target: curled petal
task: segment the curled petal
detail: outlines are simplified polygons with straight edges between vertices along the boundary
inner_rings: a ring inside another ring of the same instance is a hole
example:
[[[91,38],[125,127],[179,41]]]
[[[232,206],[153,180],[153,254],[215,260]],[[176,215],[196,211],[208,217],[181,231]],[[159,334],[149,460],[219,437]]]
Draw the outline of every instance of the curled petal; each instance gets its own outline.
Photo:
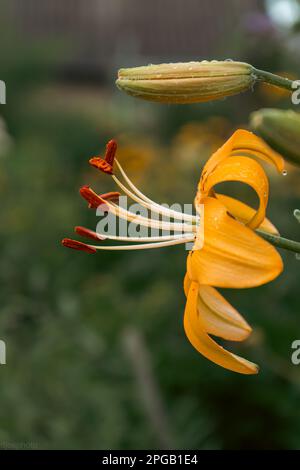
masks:
[[[265,214],[268,201],[269,187],[268,179],[261,165],[254,160],[248,157],[240,157],[236,156],[221,162],[212,173],[208,176],[202,189],[202,196],[209,195],[215,185],[222,182],[232,181],[236,181],[244,183],[252,187],[259,197],[259,208],[252,218],[247,224],[252,229],[257,228],[265,218]]]
[[[244,374],[255,374],[259,371],[257,365],[226,350],[215,342],[207,333],[203,322],[197,311],[198,305],[199,287],[198,283],[193,281],[190,287],[184,315],[184,329],[189,340],[197,351],[213,362],[227,369]]]
[[[189,252],[187,263],[187,269],[190,279],[196,281],[200,284],[209,285],[217,287],[238,288],[245,288],[258,286],[271,281],[279,275],[283,268],[281,257],[272,245],[265,241],[250,229],[228,215],[226,207],[214,198],[205,198],[204,203],[204,237],[202,249]]]
[[[281,155],[274,151],[260,138],[251,132],[241,129],[239,129],[226,141],[224,145],[217,150],[208,161],[204,167],[202,174],[202,180],[204,181],[207,176],[217,167],[219,163],[237,152],[240,154],[243,153],[251,154],[267,162],[275,165],[278,171],[282,172],[284,169],[284,160]]]
[[[268,146],[264,140],[252,133],[245,130],[241,129],[236,131],[233,135],[232,153],[236,152],[240,153],[242,152],[251,154],[275,166],[279,172],[283,172],[284,168],[284,161],[283,157]]]
[[[256,210],[244,203],[234,198],[217,193],[215,195],[220,202],[225,206],[230,214],[238,220],[247,225],[252,218],[255,216]],[[279,235],[277,228],[271,223],[269,219],[265,218],[262,222],[259,228],[264,231],[275,235]]]

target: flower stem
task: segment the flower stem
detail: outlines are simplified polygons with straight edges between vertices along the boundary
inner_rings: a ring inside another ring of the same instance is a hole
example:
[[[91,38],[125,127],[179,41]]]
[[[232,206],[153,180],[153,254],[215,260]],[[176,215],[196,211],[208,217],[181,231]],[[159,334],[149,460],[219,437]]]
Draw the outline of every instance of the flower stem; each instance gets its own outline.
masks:
[[[264,232],[264,231],[257,229],[256,232],[263,238],[268,241],[275,246],[279,248],[282,248],[296,253],[300,253],[300,242],[295,241],[284,238],[279,236]]]
[[[265,82],[274,86],[288,90],[292,92],[294,90],[293,85],[293,81],[287,78],[276,75],[262,70],[256,69],[254,67],[253,72],[254,74],[257,79]]]

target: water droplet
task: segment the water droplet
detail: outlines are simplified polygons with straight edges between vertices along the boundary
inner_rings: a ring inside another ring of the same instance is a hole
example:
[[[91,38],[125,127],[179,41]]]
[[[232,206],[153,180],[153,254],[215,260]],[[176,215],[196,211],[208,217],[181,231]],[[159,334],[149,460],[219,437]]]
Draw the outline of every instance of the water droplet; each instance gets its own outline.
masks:
[[[282,173],[283,176],[286,176],[287,174],[287,170],[283,170]]]

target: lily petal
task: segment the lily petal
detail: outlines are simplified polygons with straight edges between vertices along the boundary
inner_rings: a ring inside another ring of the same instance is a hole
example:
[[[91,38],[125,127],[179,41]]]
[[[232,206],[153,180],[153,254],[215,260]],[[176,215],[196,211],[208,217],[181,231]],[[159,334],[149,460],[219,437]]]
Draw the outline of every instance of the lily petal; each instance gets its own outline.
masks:
[[[261,165],[254,160],[248,157],[244,157],[236,156],[222,161],[208,177],[203,185],[202,192],[202,197],[208,196],[215,185],[222,182],[235,181],[247,184],[253,188],[259,197],[259,208],[247,225],[253,229],[258,227],[264,219],[268,201],[269,187],[268,179]]]
[[[243,223],[246,224],[255,216],[256,210],[244,203],[236,199],[226,195],[215,193],[215,195],[220,202],[225,205],[228,210],[230,214]],[[271,223],[269,219],[265,218],[262,222],[259,228],[264,231],[275,235],[279,235],[279,232],[275,226]]]
[[[244,319],[217,290],[209,286],[201,285],[199,286],[198,307],[198,313],[202,320],[206,330],[210,334],[229,340],[236,341],[242,341],[248,337],[252,330],[248,323]],[[184,289],[187,297],[192,282],[186,272],[184,280]]]
[[[267,145],[265,141],[251,132],[241,129],[236,131],[233,135],[233,139],[232,152],[238,151],[239,152],[246,152],[251,154],[271,164],[275,165],[275,166],[280,173],[284,170],[284,160],[282,156]]]
[[[284,160],[281,155],[274,151],[260,138],[251,132],[239,128],[225,143],[222,147],[221,147],[213,154],[204,167],[203,172],[203,179],[212,172],[220,162],[229,157],[236,152],[243,153],[245,152],[253,155],[275,165],[278,171],[282,172],[284,169]]]
[[[198,352],[213,362],[227,369],[244,374],[255,374],[259,371],[257,365],[226,350],[215,342],[206,332],[203,322],[197,311],[199,291],[199,284],[193,281],[189,290],[184,317],[184,328],[187,336],[190,342]]]
[[[215,198],[205,198],[204,203],[204,239],[202,249],[190,252],[187,261],[187,271],[190,278],[200,284],[230,288],[245,288],[258,286],[271,281],[279,275],[283,268],[283,264],[280,256],[272,245],[265,241],[250,229],[228,215],[226,207]],[[195,246],[199,245],[196,240]]]
[[[184,283],[183,288],[184,286],[184,291],[186,298],[188,295],[188,294],[190,287],[192,281],[191,280],[187,272],[186,273],[184,279]]]
[[[209,333],[227,340],[238,341],[242,341],[248,337],[252,330],[250,326],[232,305],[215,289],[209,286],[200,285],[199,288],[198,309],[198,313],[201,318],[207,332]]]

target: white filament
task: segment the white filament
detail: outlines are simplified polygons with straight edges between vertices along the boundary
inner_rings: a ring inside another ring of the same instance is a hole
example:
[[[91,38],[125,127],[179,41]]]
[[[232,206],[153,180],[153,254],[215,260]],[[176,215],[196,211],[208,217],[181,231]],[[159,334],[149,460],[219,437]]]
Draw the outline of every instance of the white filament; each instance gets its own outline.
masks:
[[[181,223],[173,223],[155,220],[146,218],[140,215],[135,214],[122,208],[115,204],[105,200],[105,204],[114,215],[123,219],[134,223],[137,225],[141,225],[146,227],[150,227],[156,229],[161,229],[161,230],[185,232],[191,233],[192,232],[196,232],[196,226],[189,225]]]
[[[145,207],[147,207],[155,212],[154,208],[157,208],[159,212],[157,212],[174,218],[178,218],[181,220],[189,221],[193,223],[197,223],[197,217],[192,215],[183,213],[181,212],[166,208],[158,204],[143,194],[132,182],[126,174],[119,162],[116,158],[115,161],[123,177],[129,186],[134,192],[137,195],[133,198],[133,193],[128,190],[119,180],[117,177],[113,176],[115,181],[123,190],[126,194],[130,193],[130,197],[138,202],[143,205],[141,201],[145,201],[144,202]],[[135,199],[138,195],[139,200]]]
[[[134,245],[119,245],[107,246],[103,246],[87,245],[97,250],[120,250],[118,251],[127,250],[134,250],[151,249],[170,246],[174,245],[187,243],[193,241],[194,237],[181,237],[178,239],[154,243],[150,243]]]
[[[159,242],[166,241],[179,240],[189,238],[194,239],[194,235],[192,233],[188,233],[183,235],[171,235],[152,237],[132,237],[108,235],[107,234],[97,233],[98,236],[99,234],[99,240],[103,240],[102,239],[101,237],[105,237],[105,239],[116,240],[121,241],[142,242]]]

